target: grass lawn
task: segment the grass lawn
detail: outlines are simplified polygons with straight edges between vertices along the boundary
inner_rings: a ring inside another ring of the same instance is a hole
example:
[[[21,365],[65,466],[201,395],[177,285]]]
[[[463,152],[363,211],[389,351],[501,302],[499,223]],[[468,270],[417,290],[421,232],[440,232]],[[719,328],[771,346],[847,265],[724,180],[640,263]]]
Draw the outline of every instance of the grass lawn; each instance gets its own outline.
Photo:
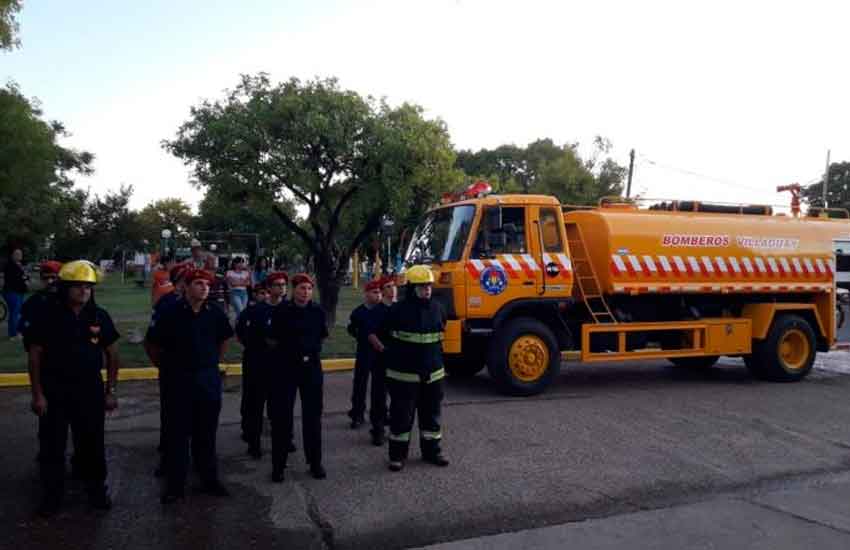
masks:
[[[128,338],[133,332],[144,334],[150,315],[150,287],[139,288],[133,280],[122,285],[119,274],[110,275],[96,288],[96,299],[99,305],[108,311],[122,336],[118,344],[123,367],[146,367],[150,366],[141,343],[131,343]],[[349,287],[341,289],[337,317],[337,322],[324,346],[323,358],[354,357],[355,343],[345,330],[350,312],[362,299],[362,293]],[[26,356],[21,343],[8,340],[6,322],[2,322],[0,329],[0,372],[26,372]],[[237,363],[241,360],[242,346],[234,338],[223,361]]]

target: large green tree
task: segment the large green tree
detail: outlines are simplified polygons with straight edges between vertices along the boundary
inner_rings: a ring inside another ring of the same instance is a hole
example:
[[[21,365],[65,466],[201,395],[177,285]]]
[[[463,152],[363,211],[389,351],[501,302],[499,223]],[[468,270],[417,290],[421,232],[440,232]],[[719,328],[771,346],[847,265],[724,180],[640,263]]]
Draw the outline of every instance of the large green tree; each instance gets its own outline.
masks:
[[[844,209],[850,210],[850,162],[831,163],[828,172],[827,199],[829,207],[845,208]],[[822,177],[819,182],[815,183],[804,188],[802,193],[803,197],[808,204],[813,207],[823,207],[823,187],[824,181]]]
[[[20,45],[18,34],[19,27],[16,18],[21,9],[22,4],[20,0],[0,0],[0,50],[10,50]]]
[[[32,250],[40,249],[49,236],[64,233],[85,201],[85,193],[74,190],[72,177],[79,174],[90,174],[92,170],[93,154],[62,147],[58,141],[66,133],[62,123],[44,120],[37,101],[26,98],[14,83],[0,89],[0,235],[5,236],[7,245],[23,246]]]
[[[341,88],[335,79],[318,79],[304,82],[294,79],[274,85],[264,73],[254,76],[243,76],[239,85],[221,100],[204,102],[191,110],[191,118],[179,128],[176,138],[163,143],[167,149],[193,167],[197,184],[208,189],[225,188],[234,191],[259,192],[271,203],[274,212],[291,233],[301,239],[314,261],[321,305],[333,322],[341,284],[346,274],[350,255],[379,228],[382,218],[389,213],[400,219],[422,204],[433,204],[447,187],[453,184],[455,157],[444,122],[426,119],[420,106],[405,104],[396,108]],[[280,208],[278,201],[291,199],[304,216],[302,221]]]
[[[190,207],[184,200],[177,198],[163,198],[150,203],[136,213],[141,237],[151,243],[157,243],[161,238],[162,229],[169,229],[172,233],[173,237],[178,239],[188,235],[195,222],[195,218]]]

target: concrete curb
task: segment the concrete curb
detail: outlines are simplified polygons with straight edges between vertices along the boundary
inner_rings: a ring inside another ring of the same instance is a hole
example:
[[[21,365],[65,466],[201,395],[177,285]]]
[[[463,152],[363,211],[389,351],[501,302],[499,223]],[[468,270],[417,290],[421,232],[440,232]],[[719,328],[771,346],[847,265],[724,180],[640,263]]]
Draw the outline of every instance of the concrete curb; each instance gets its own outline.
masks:
[[[154,367],[147,367],[145,368],[127,368],[119,370],[119,381],[136,380],[154,380],[158,378],[158,370]],[[0,387],[20,387],[29,386],[29,377],[28,373],[0,373]],[[324,372],[334,372],[350,370],[354,369],[354,359],[350,358],[345,358],[341,359],[328,359],[322,361],[322,367]],[[241,364],[229,363],[220,365],[221,373],[227,376],[241,376],[242,372],[242,368]]]

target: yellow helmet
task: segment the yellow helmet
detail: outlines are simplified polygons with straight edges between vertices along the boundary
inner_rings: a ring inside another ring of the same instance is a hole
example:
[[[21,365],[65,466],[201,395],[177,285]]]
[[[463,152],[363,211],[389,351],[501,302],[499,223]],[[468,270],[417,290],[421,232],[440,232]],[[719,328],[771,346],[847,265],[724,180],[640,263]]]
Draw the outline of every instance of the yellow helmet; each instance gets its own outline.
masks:
[[[406,282],[413,285],[422,284],[433,284],[435,281],[434,275],[430,267],[426,265],[413,265],[405,274]]]
[[[97,284],[100,280],[100,275],[94,264],[86,260],[77,260],[64,264],[59,273],[59,281]]]

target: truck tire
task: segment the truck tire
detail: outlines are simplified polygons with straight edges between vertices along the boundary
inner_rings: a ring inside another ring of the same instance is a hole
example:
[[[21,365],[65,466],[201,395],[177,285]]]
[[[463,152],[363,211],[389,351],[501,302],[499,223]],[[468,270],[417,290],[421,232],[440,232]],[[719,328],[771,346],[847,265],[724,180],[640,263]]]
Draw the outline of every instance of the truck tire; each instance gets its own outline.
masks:
[[[484,358],[481,354],[470,356],[458,354],[443,355],[443,363],[446,370],[451,377],[472,377],[479,373],[484,367]]]
[[[495,380],[501,391],[509,395],[526,396],[538,394],[544,391],[560,370],[560,353],[554,333],[544,324],[537,320],[525,317],[520,317],[510,321],[497,332],[491,343],[488,355],[487,366],[491,377]]]
[[[754,376],[761,379],[778,382],[794,382],[802,379],[809,374],[813,366],[816,353],[816,343],[815,334],[808,321],[798,315],[782,315],[775,319],[766,337],[763,341],[753,343],[753,354],[749,357],[745,357],[745,363]]]
[[[684,357],[670,358],[669,361],[676,366],[697,369],[706,369],[715,365],[721,356],[699,356],[697,357]]]

